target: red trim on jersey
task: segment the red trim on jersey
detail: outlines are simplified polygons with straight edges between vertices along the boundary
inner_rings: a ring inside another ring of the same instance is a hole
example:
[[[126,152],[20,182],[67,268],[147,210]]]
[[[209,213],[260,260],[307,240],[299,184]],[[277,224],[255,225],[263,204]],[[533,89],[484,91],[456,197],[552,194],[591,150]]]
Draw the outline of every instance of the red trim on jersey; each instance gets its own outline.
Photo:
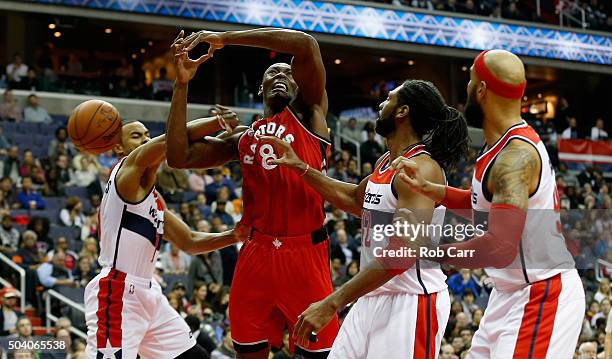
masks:
[[[112,348],[122,347],[122,319],[123,297],[126,274],[113,268],[106,277],[102,278],[99,282],[98,303],[98,309],[96,313],[98,319],[97,324],[97,331],[96,335],[98,348],[105,348],[108,340]]]
[[[514,351],[513,359],[542,358],[546,357],[551,338],[562,285],[560,274],[546,280],[537,282],[531,285],[529,302],[525,306],[524,312]]]
[[[394,170],[390,169],[388,161],[390,156],[390,152],[388,152],[382,156],[378,165],[373,172],[369,179],[372,183],[381,184],[390,184],[392,181],[395,174]],[[425,149],[425,146],[421,144],[417,144],[417,145],[408,149],[402,156],[406,158],[411,158],[424,153],[430,155]],[[383,171],[383,168],[385,165],[387,166]]]
[[[438,330],[438,325],[436,307],[437,293],[425,295],[418,295],[417,316],[413,358],[434,359],[436,356],[436,337]]]
[[[532,127],[525,123],[513,126],[489,149],[483,153],[480,157],[477,158],[475,166],[475,176],[478,181],[482,183],[483,176],[491,162],[508,143],[510,141],[515,138],[523,138],[531,142],[536,145],[541,141],[540,138]]]

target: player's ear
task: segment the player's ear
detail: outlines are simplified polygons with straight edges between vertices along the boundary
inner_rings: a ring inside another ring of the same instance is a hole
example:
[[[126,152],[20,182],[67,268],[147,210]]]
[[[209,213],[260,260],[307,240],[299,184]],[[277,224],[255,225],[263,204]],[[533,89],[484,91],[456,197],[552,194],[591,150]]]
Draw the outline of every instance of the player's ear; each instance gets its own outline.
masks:
[[[403,106],[399,106],[396,110],[396,117],[403,118],[408,116],[409,112],[409,106],[407,105],[401,105]]]
[[[113,153],[118,157],[120,157],[123,155],[124,151],[123,147],[121,143],[118,143],[114,145],[112,149]]]
[[[485,81],[480,81],[480,82],[477,86],[476,93],[477,97],[482,100],[482,99],[486,93],[487,89],[487,85]]]
[[[263,85],[262,83],[259,87],[258,91],[257,95],[258,93],[258,96],[262,96],[263,94]]]

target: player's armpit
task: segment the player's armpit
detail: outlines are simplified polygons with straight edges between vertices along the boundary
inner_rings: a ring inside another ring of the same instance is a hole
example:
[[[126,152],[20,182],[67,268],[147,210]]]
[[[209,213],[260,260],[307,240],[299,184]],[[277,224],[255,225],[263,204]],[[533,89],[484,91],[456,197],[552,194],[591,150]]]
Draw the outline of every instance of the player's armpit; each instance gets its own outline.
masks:
[[[533,146],[522,141],[514,140],[505,148],[499,154],[493,165],[489,179],[490,188],[493,194],[492,203],[509,205],[517,207],[524,211],[527,210],[527,205],[530,191],[530,187],[535,187],[533,184],[539,174],[541,165],[538,154]]]

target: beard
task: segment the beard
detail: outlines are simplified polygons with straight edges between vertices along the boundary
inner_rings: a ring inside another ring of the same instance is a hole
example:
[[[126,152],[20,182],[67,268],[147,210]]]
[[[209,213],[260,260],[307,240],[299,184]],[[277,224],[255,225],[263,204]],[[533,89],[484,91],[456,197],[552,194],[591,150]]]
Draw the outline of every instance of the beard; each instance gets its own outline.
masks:
[[[375,127],[375,132],[381,136],[386,138],[396,129],[395,118],[395,110],[392,110],[389,115],[383,118],[379,118],[376,122]]]
[[[484,115],[482,108],[475,99],[476,95],[474,90],[468,95],[464,109],[464,115],[469,126],[482,129],[483,125]]]

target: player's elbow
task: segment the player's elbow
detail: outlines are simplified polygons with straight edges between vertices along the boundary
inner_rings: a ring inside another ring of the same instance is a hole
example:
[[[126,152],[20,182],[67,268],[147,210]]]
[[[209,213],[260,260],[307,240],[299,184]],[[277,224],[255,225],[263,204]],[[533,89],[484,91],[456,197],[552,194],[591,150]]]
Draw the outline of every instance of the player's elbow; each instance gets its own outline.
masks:
[[[300,36],[299,47],[302,53],[302,55],[309,56],[320,51],[318,43],[316,39],[311,35],[306,33],[300,32]]]
[[[176,154],[168,151],[166,154],[167,156],[167,162],[170,167],[177,169],[186,169],[188,164],[186,156],[181,156]]]

